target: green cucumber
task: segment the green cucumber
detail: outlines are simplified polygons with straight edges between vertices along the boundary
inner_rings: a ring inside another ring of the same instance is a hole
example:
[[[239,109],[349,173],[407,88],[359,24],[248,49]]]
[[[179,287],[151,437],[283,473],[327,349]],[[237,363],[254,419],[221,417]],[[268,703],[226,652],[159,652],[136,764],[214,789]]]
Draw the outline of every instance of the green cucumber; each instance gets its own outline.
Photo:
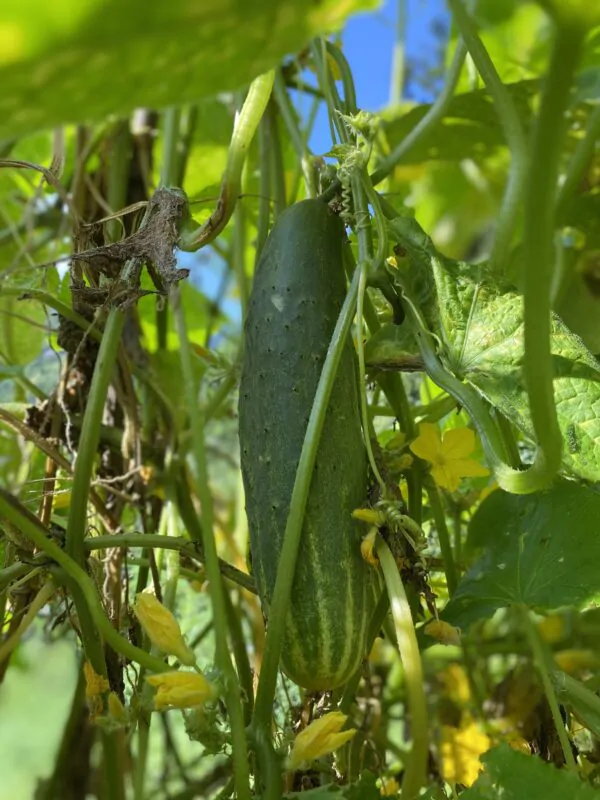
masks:
[[[245,342],[239,401],[239,426],[241,462],[250,535],[251,560],[263,611],[268,620],[295,476],[309,417],[325,356],[346,292],[343,258],[344,227],[340,221],[321,200],[305,200],[282,212],[267,240],[256,271],[245,327]],[[367,501],[368,465],[360,423],[357,364],[353,345],[348,342],[342,355],[328,407],[308,497],[282,651],[281,667],[294,682],[311,691],[325,691],[342,684],[353,674],[365,656],[367,627],[372,609],[372,576],[360,553],[362,527],[350,514]]]

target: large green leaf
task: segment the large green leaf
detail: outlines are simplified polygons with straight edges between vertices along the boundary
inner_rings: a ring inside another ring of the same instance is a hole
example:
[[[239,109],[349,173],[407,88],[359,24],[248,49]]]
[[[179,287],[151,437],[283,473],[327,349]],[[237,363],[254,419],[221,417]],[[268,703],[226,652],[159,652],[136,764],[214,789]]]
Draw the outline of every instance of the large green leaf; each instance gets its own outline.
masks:
[[[536,757],[523,754],[504,744],[486,753],[482,758],[485,768],[475,784],[461,795],[462,800],[530,800],[598,800],[600,793],[571,773],[557,768]]]
[[[469,529],[468,546],[472,549],[483,549],[483,554],[463,578],[444,612],[444,617],[454,624],[465,627],[475,620],[490,615],[499,608],[521,603],[540,609],[551,609],[569,605],[578,605],[600,592],[600,537],[596,534],[600,514],[600,491],[565,480],[546,492],[524,496],[508,494],[498,490],[485,499],[473,517]]]
[[[274,66],[285,54],[299,51],[315,34],[337,28],[351,12],[376,6],[375,0],[318,0],[308,3],[298,0],[265,0],[225,3],[220,0],[172,0],[165,2],[102,0],[55,0],[50,3],[40,0],[4,0],[0,14],[0,139],[60,123],[99,119],[109,113],[126,114],[137,107],[160,108],[243,87],[253,78]]]
[[[534,435],[522,373],[524,349],[523,299],[510,284],[499,279],[488,270],[486,264],[474,265],[449,259],[440,254],[415,220],[399,216],[391,225],[393,235],[406,251],[411,266],[405,280],[411,282],[413,292],[419,300],[430,327],[440,341],[440,356],[450,371],[473,386],[531,439]],[[563,462],[565,469],[586,480],[600,481],[600,365],[577,337],[555,316],[552,323],[551,343],[554,365],[554,391],[559,424],[565,443]]]
[[[477,159],[487,155],[498,147],[506,143],[501,124],[491,96],[485,88],[454,96],[443,120],[419,140],[403,159],[403,163],[419,163],[430,159],[457,160],[465,158]],[[399,117],[386,120],[383,126],[391,147],[395,146],[406,137],[430,109],[430,105],[419,105]],[[538,80],[526,80],[507,85],[506,89],[512,98],[522,123],[526,124],[531,119],[531,102],[539,88]]]

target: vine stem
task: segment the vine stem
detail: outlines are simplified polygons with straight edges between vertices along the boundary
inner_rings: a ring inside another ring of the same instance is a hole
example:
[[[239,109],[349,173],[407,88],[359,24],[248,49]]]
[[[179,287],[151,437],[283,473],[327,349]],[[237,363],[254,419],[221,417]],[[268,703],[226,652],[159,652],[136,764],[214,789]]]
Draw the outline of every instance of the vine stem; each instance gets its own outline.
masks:
[[[0,515],[4,517],[16,527],[40,549],[63,569],[72,584],[76,585],[87,607],[87,611],[94,625],[94,634],[98,633],[103,636],[109,646],[127,658],[138,663],[152,672],[162,672],[169,669],[169,665],[130,643],[117,632],[104,612],[93,581],[80,565],[66,552],[48,537],[46,529],[34,515],[21,505],[19,501],[4,489],[0,488]],[[96,663],[92,660],[93,669],[98,672]],[[80,606],[77,611],[80,615]]]
[[[413,800],[418,796],[420,788],[426,784],[426,771],[428,756],[428,724],[427,703],[424,688],[422,663],[408,599],[396,564],[389,548],[380,535],[377,540],[376,549],[388,593],[400,656],[404,670],[413,742],[411,753],[407,758],[402,787],[402,797],[406,800]]]
[[[524,606],[520,606],[519,609],[522,621],[540,676],[560,742],[567,767],[574,773],[578,773],[577,767],[560,711],[556,693],[552,681],[551,674],[542,642],[536,629],[530,617],[529,610]]]
[[[455,562],[450,541],[450,538],[443,506],[438,487],[431,481],[426,481],[426,489],[436,528],[444,565],[444,570],[447,582],[448,595],[451,599],[457,588],[458,581]]]
[[[448,0],[453,16],[475,65],[492,97],[510,151],[511,161],[508,179],[497,221],[494,242],[490,256],[489,263],[493,269],[504,270],[508,257],[521,206],[528,170],[527,143],[515,105],[506,87],[503,83],[483,43],[478,35],[474,24],[464,5],[462,0]],[[534,158],[540,157],[534,152]]]
[[[214,523],[213,506],[206,459],[204,409],[198,401],[198,393],[186,323],[179,290],[175,287],[171,293],[172,306],[179,336],[181,363],[193,443],[193,460],[195,464],[198,483],[198,492],[201,510],[200,515],[206,568],[213,611],[217,665],[224,677],[226,702],[231,726],[233,759],[236,794],[238,800],[250,800],[250,782],[247,743],[239,680],[232,663],[227,640],[227,610],[214,535]]]
[[[538,444],[535,462],[541,462],[549,476],[553,476],[561,465],[562,437],[559,428],[553,388],[554,369],[551,348],[551,289],[554,275],[555,257],[554,241],[556,218],[557,188],[562,148],[567,126],[565,111],[569,104],[571,84],[580,56],[584,35],[580,28],[558,27],[531,144],[530,164],[525,201],[524,270],[524,332],[525,350],[524,373],[533,424]]]
[[[78,564],[83,564],[85,555],[84,542],[87,525],[87,508],[93,470],[100,439],[100,430],[106,397],[115,366],[125,321],[125,314],[114,307],[109,313],[99,350],[83,419],[78,450],[75,462],[71,495],[66,532],[66,551]]]
[[[195,251],[212,241],[224,228],[232,215],[240,193],[242,172],[247,153],[270,98],[276,73],[272,70],[255,79],[250,86],[247,96],[236,119],[228,153],[228,159],[222,182],[220,196],[215,210],[204,224],[196,229],[183,232],[178,243],[180,249],[186,251]]]
[[[340,360],[354,316],[361,270],[357,269],[353,277],[331,339],[317,388],[306,431],[296,474],[273,595],[260,675],[257,690],[253,721],[254,728],[269,729],[273,709],[278,667],[288,607],[290,600],[295,566],[311,479],[329,400]]]

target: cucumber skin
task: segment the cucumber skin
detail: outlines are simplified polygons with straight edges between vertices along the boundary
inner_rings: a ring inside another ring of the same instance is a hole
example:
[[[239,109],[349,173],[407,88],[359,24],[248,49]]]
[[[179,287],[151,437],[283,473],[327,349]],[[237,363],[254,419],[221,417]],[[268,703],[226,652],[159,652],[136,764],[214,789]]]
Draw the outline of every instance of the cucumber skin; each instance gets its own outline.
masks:
[[[322,366],[346,291],[343,258],[343,223],[319,200],[305,200],[282,212],[266,242],[256,271],[245,327],[245,346],[239,396],[239,435],[253,571],[267,621],[299,457]],[[372,575],[360,552],[362,525],[351,517],[352,510],[365,504],[368,486],[368,464],[361,430],[356,355],[349,340],[342,354],[324,424],[306,508],[281,658],[282,668],[295,683],[311,691],[326,691],[344,683],[356,670],[365,654],[367,628],[372,610]]]

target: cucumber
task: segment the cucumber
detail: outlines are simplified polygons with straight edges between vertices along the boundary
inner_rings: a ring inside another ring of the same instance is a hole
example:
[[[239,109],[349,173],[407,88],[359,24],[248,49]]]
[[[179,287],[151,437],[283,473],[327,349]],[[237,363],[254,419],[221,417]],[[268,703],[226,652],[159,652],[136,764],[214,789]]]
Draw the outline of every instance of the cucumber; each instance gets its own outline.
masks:
[[[340,221],[321,200],[303,200],[282,213],[267,240],[256,271],[245,327],[245,343],[239,397],[239,427],[241,462],[246,499],[252,567],[266,620],[275,583],[294,480],[309,417],[325,356],[346,292],[343,258],[344,227]],[[366,502],[368,486],[368,465],[360,423],[357,364],[353,346],[349,340],[342,355],[325,420],[308,497],[282,651],[281,667],[294,682],[310,691],[327,691],[347,681],[365,656],[367,626],[372,612],[372,576],[360,553],[361,525],[350,516],[352,511]]]

